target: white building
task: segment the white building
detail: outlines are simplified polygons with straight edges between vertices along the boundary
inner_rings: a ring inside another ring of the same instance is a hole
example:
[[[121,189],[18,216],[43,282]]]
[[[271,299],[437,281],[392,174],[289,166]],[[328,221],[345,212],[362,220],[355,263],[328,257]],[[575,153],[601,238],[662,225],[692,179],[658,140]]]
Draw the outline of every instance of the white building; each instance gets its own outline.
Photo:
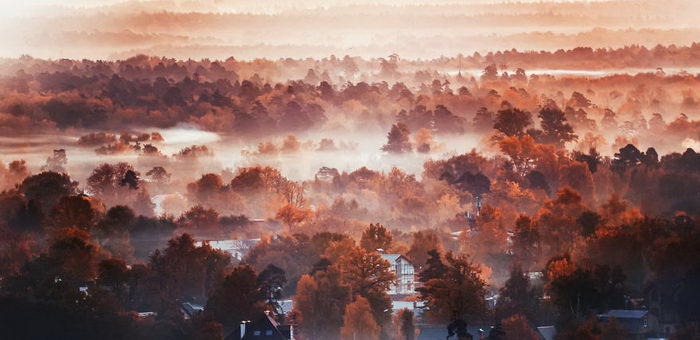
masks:
[[[397,279],[396,283],[390,287],[388,294],[393,295],[410,295],[415,293],[415,268],[412,262],[410,261],[404,256],[400,254],[382,254],[381,257],[391,263],[390,270],[396,275]]]

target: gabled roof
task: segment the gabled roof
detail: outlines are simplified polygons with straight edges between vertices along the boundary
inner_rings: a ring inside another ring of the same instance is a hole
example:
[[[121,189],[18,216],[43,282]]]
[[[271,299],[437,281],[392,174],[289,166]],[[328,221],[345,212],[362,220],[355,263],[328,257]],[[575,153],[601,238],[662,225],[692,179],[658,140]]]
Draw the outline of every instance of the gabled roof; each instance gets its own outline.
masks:
[[[398,262],[399,259],[402,258],[408,262],[412,264],[414,263],[404,256],[400,254],[381,254],[382,259],[384,259],[392,263]]]
[[[203,306],[194,303],[188,302],[183,302],[181,305],[182,309],[191,317],[194,313],[203,311],[204,310]]]
[[[246,324],[245,329],[245,334],[241,339],[241,330],[240,325],[232,329],[230,333],[226,336],[225,340],[249,340],[254,339],[277,340],[287,340],[291,338],[292,333],[290,325],[282,325],[270,315],[268,314],[255,321]],[[268,335],[262,332],[272,330],[272,335]],[[257,336],[253,335],[255,331],[259,331],[262,333]]]
[[[537,331],[542,339],[545,340],[553,340],[556,334],[556,330],[554,326],[539,326],[538,328],[537,326]]]

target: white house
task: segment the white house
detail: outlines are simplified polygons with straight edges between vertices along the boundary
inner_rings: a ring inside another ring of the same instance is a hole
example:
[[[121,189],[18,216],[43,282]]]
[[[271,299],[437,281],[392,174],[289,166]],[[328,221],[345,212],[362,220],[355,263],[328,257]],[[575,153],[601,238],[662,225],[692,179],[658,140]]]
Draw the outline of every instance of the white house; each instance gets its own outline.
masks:
[[[390,270],[396,275],[397,279],[396,283],[390,287],[388,294],[393,295],[410,295],[415,293],[415,268],[412,262],[410,261],[404,256],[400,254],[382,254],[381,257],[391,263],[391,267]]]

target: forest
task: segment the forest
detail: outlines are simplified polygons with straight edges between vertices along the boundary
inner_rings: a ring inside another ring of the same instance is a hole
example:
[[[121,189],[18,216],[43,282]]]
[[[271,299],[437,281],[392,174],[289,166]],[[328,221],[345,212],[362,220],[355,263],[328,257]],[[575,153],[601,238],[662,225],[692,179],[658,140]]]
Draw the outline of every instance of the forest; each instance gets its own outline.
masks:
[[[555,326],[558,339],[635,339],[623,322],[599,318],[610,310],[644,310],[655,316],[658,326],[645,335],[679,340],[700,338],[700,100],[698,96],[700,44],[683,46],[669,45],[534,51],[509,50],[430,59],[352,57],[198,60],[140,55],[120,60],[13,58],[0,59],[0,328],[18,339],[232,339],[241,324],[270,312],[277,322],[294,326],[294,339],[418,339],[429,324],[463,337],[470,324],[489,329],[488,339],[540,339],[537,326]],[[388,292],[400,280],[385,254],[399,254],[415,266],[415,292],[399,298]],[[216,246],[221,241],[251,242],[238,256]],[[184,304],[202,306],[198,314],[182,315]],[[576,73],[572,65],[604,73]],[[398,302],[419,307],[394,310]],[[292,310],[283,309],[284,300],[293,302]]]

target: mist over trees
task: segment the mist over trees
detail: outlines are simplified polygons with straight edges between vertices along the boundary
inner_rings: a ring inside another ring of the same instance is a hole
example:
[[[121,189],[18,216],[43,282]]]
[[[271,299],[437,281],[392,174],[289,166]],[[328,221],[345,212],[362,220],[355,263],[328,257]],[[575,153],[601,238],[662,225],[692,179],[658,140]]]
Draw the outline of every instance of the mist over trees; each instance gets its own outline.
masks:
[[[22,337],[222,339],[243,323],[270,314],[278,323],[293,324],[300,339],[416,339],[425,325],[440,325],[445,331],[463,335],[471,325],[488,325],[493,336],[536,338],[532,325],[554,325],[561,337],[616,338],[626,337],[624,326],[596,319],[599,314],[618,309],[652,309],[654,292],[673,291],[665,308],[675,315],[676,337],[693,336],[698,318],[696,287],[700,270],[700,170],[697,75],[656,71],[595,77],[528,73],[528,67],[560,60],[630,60],[628,66],[638,63],[692,63],[699,46],[660,46],[651,50],[637,46],[609,50],[577,49],[550,53],[509,51],[440,60],[406,60],[394,54],[374,61],[357,57],[239,61],[235,59],[194,61],[140,56],[118,61],[11,59],[0,61],[0,134],[6,154],[0,164],[0,328]],[[385,254],[404,256],[416,269],[415,293],[397,300],[388,291],[401,279]],[[453,67],[456,62],[480,66],[479,74],[440,72],[435,66]],[[215,138],[178,143],[175,127]],[[393,310],[396,301],[417,304],[412,310]],[[201,306],[201,312],[183,315],[182,306]]]

